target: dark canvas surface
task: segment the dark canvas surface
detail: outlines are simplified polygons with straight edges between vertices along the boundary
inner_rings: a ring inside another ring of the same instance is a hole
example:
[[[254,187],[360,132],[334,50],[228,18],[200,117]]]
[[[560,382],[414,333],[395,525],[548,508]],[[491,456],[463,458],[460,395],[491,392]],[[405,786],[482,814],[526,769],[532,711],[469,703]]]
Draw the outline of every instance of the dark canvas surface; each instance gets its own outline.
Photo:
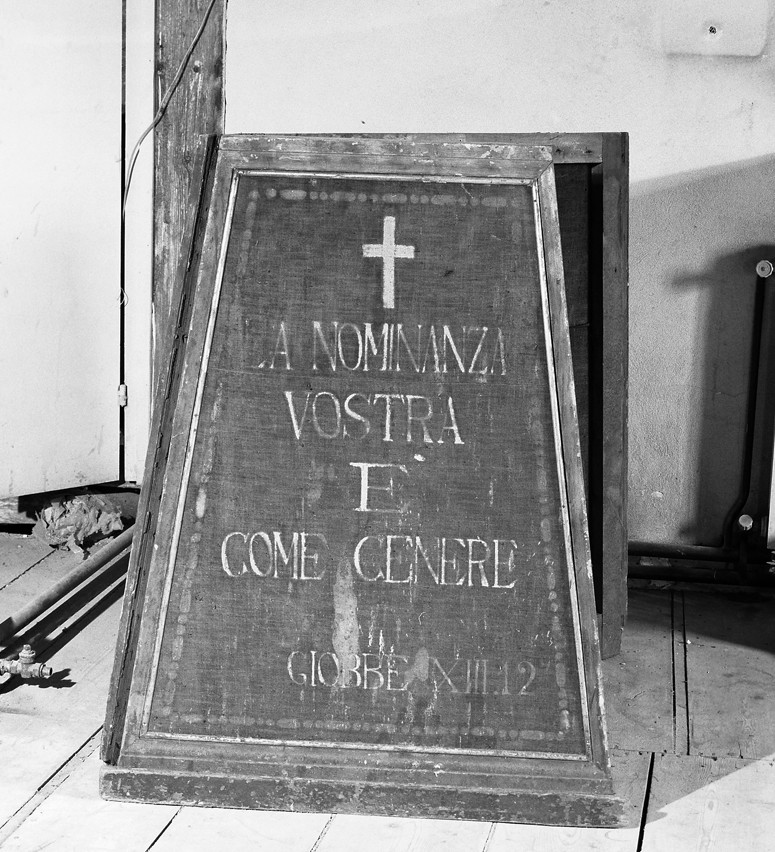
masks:
[[[239,181],[193,445],[148,731],[229,739],[271,739],[582,755],[586,750],[540,285],[534,203],[530,187],[521,185],[245,174]],[[390,218],[404,256],[395,258],[395,307],[385,307],[385,260],[363,246],[384,246]]]

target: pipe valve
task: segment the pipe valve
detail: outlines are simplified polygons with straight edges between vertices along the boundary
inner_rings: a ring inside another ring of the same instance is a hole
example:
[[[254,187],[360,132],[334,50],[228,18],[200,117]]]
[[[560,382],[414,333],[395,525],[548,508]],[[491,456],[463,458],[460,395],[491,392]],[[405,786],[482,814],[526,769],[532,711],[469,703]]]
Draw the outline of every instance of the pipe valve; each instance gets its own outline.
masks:
[[[15,674],[20,676],[25,679],[36,678],[50,678],[53,672],[52,668],[41,663],[34,663],[36,654],[29,644],[25,644],[20,652],[17,660],[0,660],[0,674]]]
[[[754,519],[750,515],[746,514],[742,514],[738,519],[738,525],[741,531],[745,532],[749,532],[753,529],[754,523]]]

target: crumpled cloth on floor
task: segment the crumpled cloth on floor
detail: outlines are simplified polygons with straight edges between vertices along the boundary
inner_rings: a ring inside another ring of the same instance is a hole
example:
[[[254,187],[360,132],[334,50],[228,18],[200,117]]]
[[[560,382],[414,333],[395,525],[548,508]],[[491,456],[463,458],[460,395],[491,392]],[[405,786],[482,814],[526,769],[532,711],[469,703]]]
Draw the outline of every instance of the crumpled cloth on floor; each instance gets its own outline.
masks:
[[[99,495],[86,494],[53,500],[40,510],[33,532],[35,536],[55,548],[66,548],[85,557],[87,549],[100,540],[108,537],[124,528],[120,508],[107,498]]]

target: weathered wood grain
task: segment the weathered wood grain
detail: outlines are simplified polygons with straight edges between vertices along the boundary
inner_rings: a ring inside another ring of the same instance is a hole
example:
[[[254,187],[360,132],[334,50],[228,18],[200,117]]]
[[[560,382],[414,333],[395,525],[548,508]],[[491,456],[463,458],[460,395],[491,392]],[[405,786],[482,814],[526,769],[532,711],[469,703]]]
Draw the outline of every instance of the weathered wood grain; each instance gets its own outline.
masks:
[[[455,140],[463,142],[481,142],[487,144],[508,143],[530,145],[548,145],[551,149],[554,162],[560,164],[575,163],[600,164],[603,155],[602,146],[602,134],[598,133],[458,133],[441,134],[420,133],[408,137],[421,141],[430,140]]]
[[[620,655],[603,661],[603,682],[609,741],[612,748],[639,751],[672,752],[674,743],[672,668],[672,647],[671,592],[632,588],[630,592],[628,629],[624,632]]]
[[[207,137],[223,130],[223,23],[225,0],[216,0],[201,37],[187,65],[183,78],[155,132],[154,272],[153,295],[154,342],[154,377],[161,375],[169,355],[170,316],[175,278],[181,259],[186,257],[188,247],[183,244],[188,225],[195,217],[197,198],[190,192],[197,179],[195,163]],[[178,0],[156,3],[156,84],[160,97],[165,94],[210,5],[210,0]]]
[[[686,630],[686,649],[691,751],[698,754],[747,758],[763,758],[775,753],[775,702],[772,697],[775,680],[775,621],[772,617],[775,597],[771,591],[728,587],[701,587],[684,591]]]
[[[577,608],[581,631],[580,635],[587,682],[591,684],[600,683],[602,676],[593,583],[590,543],[586,507],[581,505],[585,490],[576,400],[575,381],[568,325],[568,310],[565,286],[556,286],[564,280],[560,224],[553,168],[545,171],[539,180],[543,188],[541,217],[547,244],[546,274],[551,288],[554,281],[556,291],[552,293],[550,310],[552,345],[559,404],[559,426],[564,451],[565,479],[568,492],[570,528],[572,532],[573,564],[576,576],[577,594]],[[590,732],[593,753],[605,754],[605,724],[598,695],[589,697]]]
[[[748,852],[768,852],[772,849],[775,832],[775,764],[770,760],[752,761],[696,756],[657,755],[655,765],[642,848],[643,852],[664,852],[668,850],[738,850]]]
[[[24,511],[20,510],[18,498],[14,497],[9,497],[5,498],[0,498],[0,524],[17,525],[30,525],[35,523],[35,518],[31,517]]]
[[[604,659],[619,653],[627,608],[627,432],[628,366],[628,192],[628,134],[604,133],[603,138],[602,170],[603,188],[602,322],[596,333],[601,334],[602,374],[601,428],[602,442],[602,487],[600,496],[602,508],[601,564],[603,568],[602,589],[602,616],[601,651]]]

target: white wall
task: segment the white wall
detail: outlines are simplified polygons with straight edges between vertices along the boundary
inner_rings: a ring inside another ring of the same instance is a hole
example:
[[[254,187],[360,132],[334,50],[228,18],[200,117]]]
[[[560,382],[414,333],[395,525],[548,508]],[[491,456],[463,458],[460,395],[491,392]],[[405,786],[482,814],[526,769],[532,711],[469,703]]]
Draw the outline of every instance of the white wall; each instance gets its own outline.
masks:
[[[120,233],[122,4],[88,0],[40,0],[26,4],[0,0],[0,498],[117,479],[119,472],[119,404]]]
[[[139,151],[131,177],[125,212],[125,379],[128,389],[128,402],[125,412],[125,480],[142,482],[148,441],[151,407],[153,235],[153,133],[145,138]],[[127,166],[136,143],[154,118],[154,40],[155,0],[126,0],[125,162]]]
[[[771,196],[775,174],[775,60],[768,0],[573,0],[290,0],[229,0],[226,33],[226,132],[439,132],[628,131],[631,135],[631,235],[630,538],[713,543],[737,490],[755,262],[764,251],[775,257]],[[688,47],[701,55],[668,53]],[[733,56],[707,55],[715,50],[734,52]]]

